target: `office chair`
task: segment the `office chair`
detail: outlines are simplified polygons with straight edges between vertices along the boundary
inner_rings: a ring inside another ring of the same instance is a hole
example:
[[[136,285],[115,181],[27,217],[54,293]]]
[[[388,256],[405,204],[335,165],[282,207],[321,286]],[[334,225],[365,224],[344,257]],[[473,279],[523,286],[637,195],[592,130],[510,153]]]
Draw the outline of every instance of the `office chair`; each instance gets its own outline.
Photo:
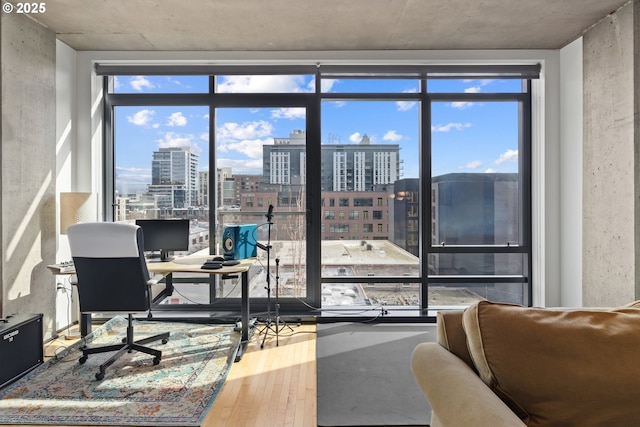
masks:
[[[95,376],[97,380],[103,379],[107,368],[126,352],[138,351],[154,356],[153,365],[159,365],[163,352],[143,345],[159,340],[164,344],[169,340],[169,333],[164,333],[134,342],[133,313],[150,311],[151,305],[151,293],[150,286],[156,284],[163,276],[157,275],[150,279],[144,256],[143,233],[139,226],[130,224],[103,222],[74,224],[68,228],[68,236],[76,272],[76,282],[81,313],[128,313],[128,323],[126,335],[121,344],[98,347],[83,346],[79,363],[84,364],[90,354],[117,351],[114,355],[101,365]]]

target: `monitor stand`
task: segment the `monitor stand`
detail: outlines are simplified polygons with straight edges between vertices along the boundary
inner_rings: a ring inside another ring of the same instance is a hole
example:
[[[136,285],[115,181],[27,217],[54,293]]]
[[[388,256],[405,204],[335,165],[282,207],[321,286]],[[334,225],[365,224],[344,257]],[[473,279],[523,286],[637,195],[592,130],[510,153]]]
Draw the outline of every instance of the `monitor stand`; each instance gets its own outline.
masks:
[[[151,257],[147,259],[147,262],[152,262],[150,263],[159,262],[168,262],[173,261],[173,257],[169,256],[169,251],[165,250],[160,250],[160,254],[159,257]]]

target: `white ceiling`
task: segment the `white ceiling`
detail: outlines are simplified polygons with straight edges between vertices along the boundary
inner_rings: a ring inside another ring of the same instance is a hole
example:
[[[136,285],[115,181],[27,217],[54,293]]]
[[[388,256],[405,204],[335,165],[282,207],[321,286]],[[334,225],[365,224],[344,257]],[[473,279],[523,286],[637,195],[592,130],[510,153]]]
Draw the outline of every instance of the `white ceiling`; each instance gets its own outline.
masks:
[[[492,49],[558,49],[573,41],[587,29],[630,0],[46,0],[46,12],[30,16],[56,33],[59,39],[77,50],[196,51],[290,51]]]

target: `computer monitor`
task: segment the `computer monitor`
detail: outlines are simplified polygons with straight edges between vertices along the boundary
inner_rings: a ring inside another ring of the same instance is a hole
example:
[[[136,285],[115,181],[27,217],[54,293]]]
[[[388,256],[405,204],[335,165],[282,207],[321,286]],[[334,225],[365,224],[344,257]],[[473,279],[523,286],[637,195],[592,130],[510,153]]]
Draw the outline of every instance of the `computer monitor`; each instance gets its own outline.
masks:
[[[142,228],[144,240],[144,251],[160,252],[160,256],[159,261],[163,262],[170,261],[169,252],[174,251],[187,251],[189,248],[189,220],[179,219],[138,219],[135,224]]]

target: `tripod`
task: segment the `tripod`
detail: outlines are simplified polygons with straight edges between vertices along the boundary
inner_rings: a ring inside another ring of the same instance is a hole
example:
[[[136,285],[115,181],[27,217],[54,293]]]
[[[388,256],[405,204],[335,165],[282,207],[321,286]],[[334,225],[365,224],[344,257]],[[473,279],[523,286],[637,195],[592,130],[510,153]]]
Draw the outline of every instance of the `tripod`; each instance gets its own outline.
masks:
[[[279,300],[279,264],[280,260],[277,258],[275,259],[276,269],[276,276],[275,299],[275,308],[276,324],[275,328],[276,342],[276,346],[280,345],[279,344],[279,333],[281,324],[288,328],[293,332],[293,328],[280,318],[279,311],[280,307]],[[264,344],[264,338],[263,341]]]
[[[273,321],[271,317],[271,288],[270,265],[270,253],[272,248],[271,241],[271,233],[273,213],[273,205],[269,205],[268,211],[266,215],[268,227],[267,244],[265,245],[258,242],[256,245],[267,253],[266,275],[266,286],[265,288],[267,292],[267,316],[264,322],[264,329],[259,333],[264,335],[261,345],[263,349],[267,335],[270,330],[278,335],[277,326],[274,328]]]
[[[263,323],[264,323],[264,327],[260,333],[260,334],[264,334],[261,346],[263,348],[270,330],[276,337],[276,346],[279,346],[279,337],[280,323],[286,323],[281,321],[279,315],[279,308],[280,308],[278,291],[279,273],[279,259],[275,258],[276,266],[276,288],[275,323],[271,316],[271,288],[270,259],[270,253],[272,248],[271,243],[271,232],[273,213],[273,205],[270,205],[266,215],[268,227],[267,246],[256,242],[256,246],[267,252],[266,278],[267,304],[267,316]]]

